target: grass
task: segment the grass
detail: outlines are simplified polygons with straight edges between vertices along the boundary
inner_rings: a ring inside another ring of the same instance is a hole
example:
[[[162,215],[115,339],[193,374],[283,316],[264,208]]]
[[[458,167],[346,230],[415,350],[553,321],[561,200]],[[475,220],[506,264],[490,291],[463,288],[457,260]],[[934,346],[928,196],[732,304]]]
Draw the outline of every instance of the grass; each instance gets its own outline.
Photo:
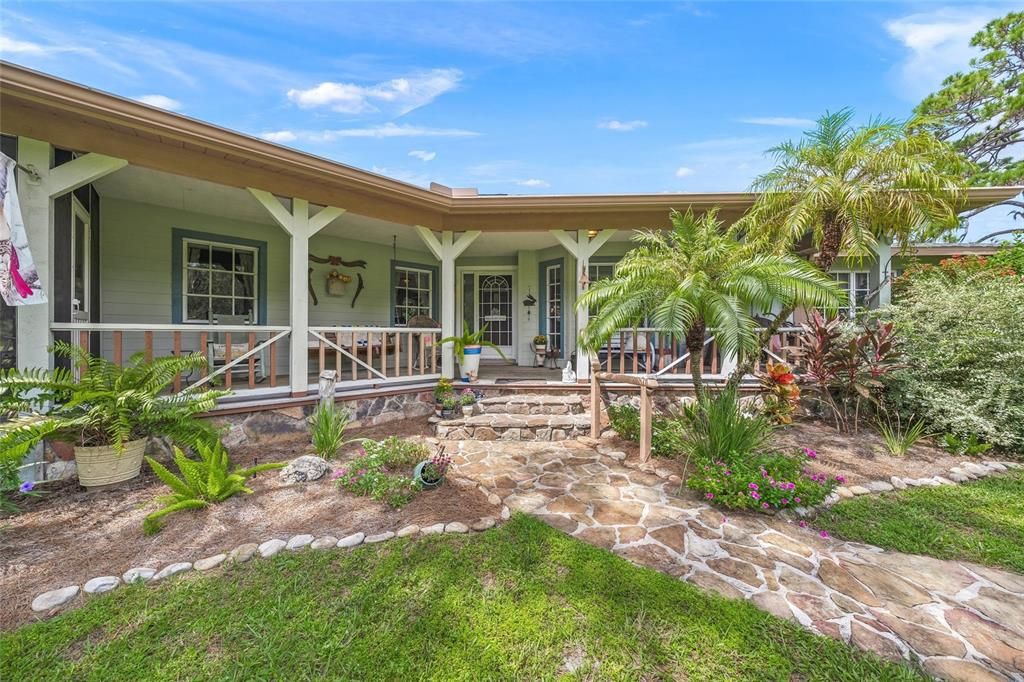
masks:
[[[913,668],[884,662],[762,612],[747,603],[724,599],[657,572],[633,566],[610,553],[579,542],[529,517],[517,515],[507,524],[482,534],[401,540],[344,551],[288,553],[225,570],[221,575],[193,574],[158,587],[130,586],[89,600],[81,609],[0,636],[0,679],[66,680],[301,679],[417,680],[580,679],[713,680],[923,680]]]
[[[957,486],[919,487],[880,496],[866,496],[842,501],[816,519],[816,525],[846,539],[870,543],[888,549],[946,559],[968,560],[1024,573],[1024,471],[1016,470],[1011,473],[987,478]]]

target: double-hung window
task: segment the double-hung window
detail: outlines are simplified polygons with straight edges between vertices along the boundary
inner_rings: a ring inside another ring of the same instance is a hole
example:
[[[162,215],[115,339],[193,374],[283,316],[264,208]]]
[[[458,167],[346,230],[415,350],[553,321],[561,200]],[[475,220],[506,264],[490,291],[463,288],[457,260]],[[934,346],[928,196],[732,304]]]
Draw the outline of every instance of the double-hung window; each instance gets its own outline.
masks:
[[[259,324],[258,316],[260,296],[264,294],[258,290],[259,274],[259,249],[252,247],[193,238],[183,238],[181,242],[182,254],[182,268],[183,322],[212,322],[221,316],[245,316],[254,324]]]
[[[417,316],[433,317],[434,272],[429,269],[424,269],[394,265],[393,307],[394,325],[403,326],[407,325],[409,320]]]

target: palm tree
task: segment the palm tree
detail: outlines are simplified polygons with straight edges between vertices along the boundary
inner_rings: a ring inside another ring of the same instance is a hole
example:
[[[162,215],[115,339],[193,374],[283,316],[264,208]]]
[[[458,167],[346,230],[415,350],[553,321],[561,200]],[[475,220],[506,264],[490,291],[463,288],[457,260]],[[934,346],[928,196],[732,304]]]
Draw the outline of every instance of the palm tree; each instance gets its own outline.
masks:
[[[873,121],[857,129],[851,125],[853,110],[845,109],[822,116],[814,129],[798,142],[786,142],[769,150],[777,165],[754,181],[752,190],[761,194],[737,227],[758,243],[786,251],[809,234],[816,251],[811,261],[824,272],[828,272],[841,251],[853,258],[871,257],[879,239],[904,244],[935,237],[959,225],[958,213],[967,197],[961,174],[967,163],[952,146],[913,126],[920,122]]]
[[[669,232],[643,231],[633,237],[636,246],[622,258],[613,277],[593,283],[576,304],[597,310],[580,337],[583,349],[596,351],[619,329],[637,325],[646,319],[656,327],[685,337],[686,349],[690,353],[694,388],[699,397],[704,394],[701,363],[706,333],[710,332],[724,354],[749,354],[757,351],[757,324],[749,312],[768,309],[778,301],[784,305],[837,306],[838,288],[809,262],[789,253],[762,253],[757,245],[739,240],[734,229],[723,230],[715,209],[695,218],[693,211],[671,213],[672,228]]]
[[[749,212],[738,223],[736,229],[763,249],[785,252],[809,235],[815,252],[810,261],[823,272],[828,274],[841,251],[853,259],[871,258],[878,241],[897,242],[902,246],[934,238],[959,225],[958,212],[962,209],[967,194],[962,180],[969,163],[950,145],[925,132],[920,121],[875,120],[862,127],[852,126],[853,110],[845,109],[820,117],[815,128],[797,142],[787,142],[768,150],[776,159],[776,166],[753,182],[752,190],[761,193]],[[796,307],[785,307],[761,335],[762,344],[767,343]],[[729,385],[735,386],[752,367],[753,358],[747,358],[730,377]]]

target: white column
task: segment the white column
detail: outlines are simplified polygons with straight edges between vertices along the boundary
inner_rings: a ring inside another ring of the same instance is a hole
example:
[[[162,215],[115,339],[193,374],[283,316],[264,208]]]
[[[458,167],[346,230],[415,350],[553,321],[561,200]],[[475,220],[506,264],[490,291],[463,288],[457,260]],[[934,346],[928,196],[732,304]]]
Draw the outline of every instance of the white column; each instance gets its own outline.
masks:
[[[588,380],[590,375],[590,354],[579,348],[579,340],[589,321],[589,311],[586,306],[580,306],[579,301],[586,287],[581,283],[583,275],[589,272],[589,258],[614,235],[617,230],[607,229],[601,231],[591,239],[587,230],[577,230],[574,235],[563,230],[555,230],[551,233],[575,260],[575,270],[573,274],[573,281],[576,293],[576,312],[575,347],[577,356],[576,367],[577,378],[581,381]]]
[[[308,289],[309,239],[331,222],[343,214],[346,210],[335,207],[325,207],[313,216],[309,215],[309,204],[306,199],[293,198],[290,213],[274,195],[267,191],[248,188],[253,195],[290,236],[289,263],[289,298],[290,353],[289,372],[291,392],[294,397],[305,396],[309,390],[308,367],[308,355],[309,327],[308,318],[309,304]]]
[[[53,318],[54,285],[55,279],[52,266],[54,247],[53,199],[92,182],[127,165],[127,161],[93,153],[86,154],[51,170],[52,152],[49,143],[21,136],[18,148],[18,162],[22,167],[31,168],[39,175],[36,179],[21,170],[17,170],[20,207],[31,251],[48,303],[17,307],[17,344],[16,349],[19,368],[52,368],[52,358],[47,349],[50,344],[50,323]]]
[[[879,280],[877,302],[878,307],[883,307],[891,303],[892,285],[892,258],[893,254],[891,244],[881,239],[876,245],[875,250],[877,261],[877,269]]]
[[[456,239],[453,231],[442,231],[440,238],[429,228],[418,225],[415,228],[422,241],[440,262],[441,278],[441,321],[443,338],[459,334],[455,322],[456,312],[455,289],[455,261],[481,233],[480,231],[468,231],[463,233]],[[454,378],[454,344],[447,343],[442,346],[442,377]]]

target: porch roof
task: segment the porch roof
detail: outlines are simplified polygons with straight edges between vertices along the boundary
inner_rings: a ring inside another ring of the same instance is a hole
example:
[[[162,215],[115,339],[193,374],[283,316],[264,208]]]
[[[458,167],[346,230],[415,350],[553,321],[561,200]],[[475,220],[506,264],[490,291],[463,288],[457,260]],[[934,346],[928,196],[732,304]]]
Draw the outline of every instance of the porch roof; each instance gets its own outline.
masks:
[[[351,212],[393,222],[449,230],[517,231],[558,229],[655,228],[667,226],[669,209],[690,207],[697,211],[719,206],[724,220],[734,220],[750,206],[757,194],[746,192],[576,195],[462,195],[429,190],[274,143],[57,78],[7,62],[0,62],[0,99],[4,132],[44,140],[64,148],[97,152],[127,160],[131,164],[242,188],[257,187],[280,195],[301,197],[317,204],[343,207]],[[993,187],[969,189],[968,208],[978,208],[1010,198],[1021,192],[1021,187]]]

